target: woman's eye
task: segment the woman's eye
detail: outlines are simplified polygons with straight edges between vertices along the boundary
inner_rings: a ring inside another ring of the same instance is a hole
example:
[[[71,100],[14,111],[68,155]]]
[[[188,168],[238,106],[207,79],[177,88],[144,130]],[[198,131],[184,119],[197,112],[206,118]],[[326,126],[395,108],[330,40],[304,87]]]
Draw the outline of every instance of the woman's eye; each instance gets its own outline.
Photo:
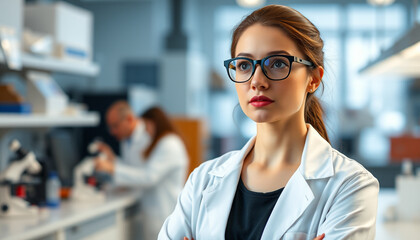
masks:
[[[288,66],[282,61],[275,61],[272,65],[273,68],[283,68]]]
[[[250,69],[250,63],[246,62],[242,62],[241,64],[240,62],[238,67],[240,71],[245,71],[249,69]]]

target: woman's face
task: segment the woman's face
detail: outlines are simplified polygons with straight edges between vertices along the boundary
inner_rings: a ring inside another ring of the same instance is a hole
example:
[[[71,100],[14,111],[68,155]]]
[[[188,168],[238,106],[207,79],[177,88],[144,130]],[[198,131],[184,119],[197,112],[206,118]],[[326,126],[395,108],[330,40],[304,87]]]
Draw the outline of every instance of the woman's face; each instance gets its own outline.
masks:
[[[257,65],[255,72],[251,79],[247,82],[243,83],[235,83],[240,105],[244,113],[255,122],[260,123],[273,123],[279,121],[286,121],[295,118],[304,117],[303,112],[306,95],[309,90],[308,85],[311,79],[310,71],[305,65],[295,62],[292,65],[290,74],[286,79],[278,81],[272,81],[265,76],[262,71],[260,65]],[[298,57],[307,60],[292,39],[285,34],[282,30],[274,27],[263,26],[259,24],[254,24],[246,29],[242,34],[237,44],[235,52],[237,57],[246,57],[254,60],[258,60],[274,54],[289,55]],[[258,102],[251,100],[257,96],[264,96],[272,100],[267,102]]]

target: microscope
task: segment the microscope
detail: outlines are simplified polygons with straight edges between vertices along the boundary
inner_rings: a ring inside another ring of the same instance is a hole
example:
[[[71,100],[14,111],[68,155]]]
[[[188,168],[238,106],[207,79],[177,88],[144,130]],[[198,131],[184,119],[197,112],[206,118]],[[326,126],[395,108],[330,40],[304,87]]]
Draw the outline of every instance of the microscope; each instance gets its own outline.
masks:
[[[74,169],[74,179],[75,183],[71,194],[72,200],[79,201],[92,201],[96,202],[105,200],[105,193],[97,188],[95,183],[90,182],[86,180],[85,176],[92,178],[95,172],[95,157],[96,159],[95,153],[100,159],[105,159],[105,154],[101,153],[97,155],[99,151],[98,148],[98,141],[95,141],[88,145],[88,151],[92,156],[85,157]]]
[[[37,215],[38,211],[38,206],[31,206],[30,203],[21,198],[16,196],[12,196],[11,189],[14,185],[24,183],[21,178],[26,172],[30,174],[35,174],[39,173],[42,169],[41,164],[37,160],[34,153],[32,151],[28,152],[22,148],[20,142],[17,140],[13,140],[8,148],[17,154],[17,159],[12,161],[0,174],[0,217],[28,216],[32,216]]]

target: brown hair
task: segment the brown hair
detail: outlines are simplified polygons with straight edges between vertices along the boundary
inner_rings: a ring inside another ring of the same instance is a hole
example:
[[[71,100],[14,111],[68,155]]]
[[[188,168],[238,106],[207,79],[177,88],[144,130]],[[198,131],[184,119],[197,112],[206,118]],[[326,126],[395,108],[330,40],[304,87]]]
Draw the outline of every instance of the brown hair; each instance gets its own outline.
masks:
[[[284,31],[288,36],[294,40],[300,50],[304,53],[306,58],[310,60],[314,64],[314,68],[318,66],[324,67],[324,63],[323,40],[321,39],[319,30],[305,17],[299,12],[289,7],[278,5],[269,5],[255,11],[245,18],[236,28],[233,33],[231,48],[231,54],[232,58],[235,57],[235,52],[238,41],[244,31],[249,27],[257,23],[266,26],[276,27]],[[312,93],[308,93],[307,95],[304,114],[306,122],[312,125],[320,134],[323,138],[329,142],[328,136],[323,119],[324,112],[318,98]]]
[[[161,138],[168,134],[178,134],[175,128],[169,118],[164,112],[161,108],[155,106],[150,108],[144,112],[140,117],[146,120],[152,121],[155,126],[155,133],[153,137],[152,135],[152,141],[148,148],[147,148],[143,154],[143,156],[147,159],[150,155],[154,149]]]

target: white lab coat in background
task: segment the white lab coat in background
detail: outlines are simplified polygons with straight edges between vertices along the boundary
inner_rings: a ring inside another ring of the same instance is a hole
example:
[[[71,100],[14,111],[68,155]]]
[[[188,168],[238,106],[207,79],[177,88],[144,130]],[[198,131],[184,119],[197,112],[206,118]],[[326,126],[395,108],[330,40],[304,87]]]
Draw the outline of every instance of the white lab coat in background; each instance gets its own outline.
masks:
[[[369,240],[374,239],[379,185],[377,180],[357,162],[346,157],[331,147],[329,143],[324,140],[312,126],[307,125],[308,129],[300,166],[288,182],[280,196],[268,220],[261,239],[266,240],[280,239],[287,240],[310,240],[323,233],[327,234],[323,240],[337,240],[342,239]],[[225,230],[231,207],[238,183],[242,167],[243,159],[252,148],[255,142],[255,137],[246,144],[242,150],[228,153],[212,161],[205,162],[191,174],[179,198],[175,210],[166,220],[160,232],[158,239],[183,239],[184,236],[200,240],[224,239]]]
[[[122,153],[122,158],[116,161],[114,176],[113,180],[115,185],[120,186],[124,186],[141,187],[143,193],[140,199],[140,212],[141,226],[135,226],[141,229],[142,235],[144,240],[155,240],[162,225],[167,216],[172,212],[176,204],[177,198],[185,182],[188,164],[188,156],[184,145],[181,139],[175,134],[169,134],[161,138],[146,161],[143,157],[143,152],[149,145],[151,141],[146,132],[144,122],[139,122],[136,127],[130,139],[123,142],[121,147]]]

